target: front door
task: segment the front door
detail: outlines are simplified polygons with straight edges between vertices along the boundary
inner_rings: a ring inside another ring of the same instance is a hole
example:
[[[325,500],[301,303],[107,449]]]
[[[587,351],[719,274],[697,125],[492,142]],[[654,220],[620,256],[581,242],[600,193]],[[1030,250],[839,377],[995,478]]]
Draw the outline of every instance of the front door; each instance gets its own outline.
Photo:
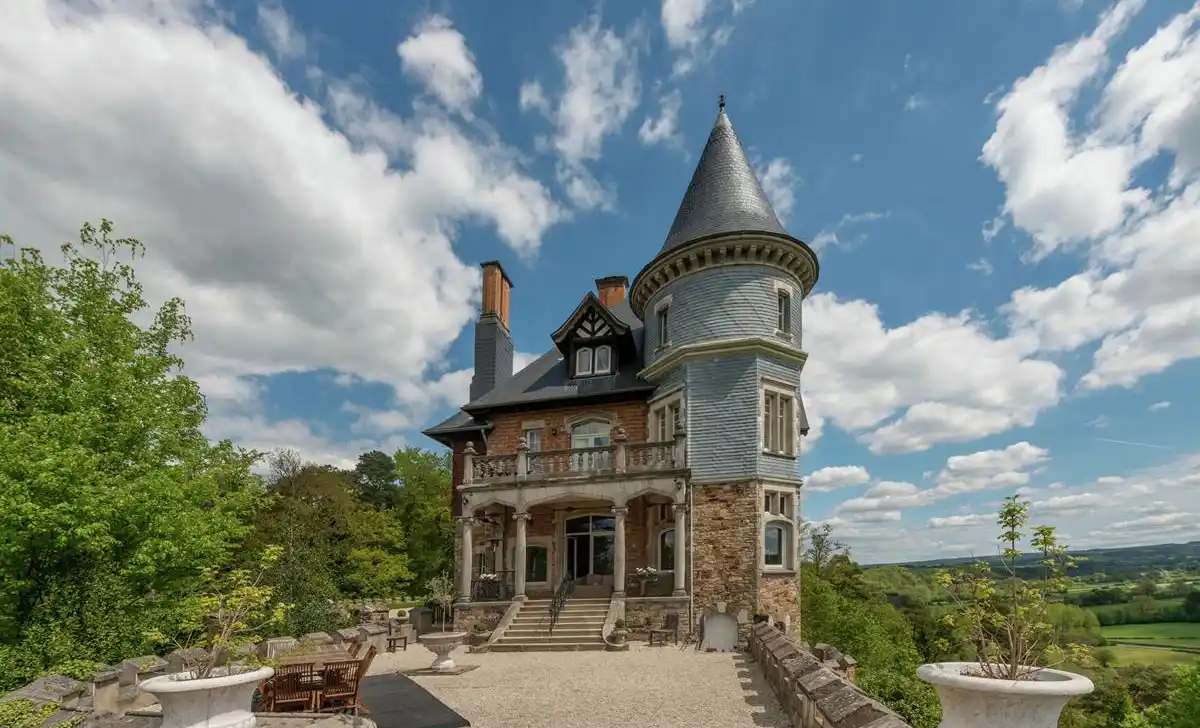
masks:
[[[614,561],[614,521],[612,517],[594,515],[567,519],[565,536],[566,540],[564,572],[576,582],[577,588],[600,588],[606,594],[611,592]]]

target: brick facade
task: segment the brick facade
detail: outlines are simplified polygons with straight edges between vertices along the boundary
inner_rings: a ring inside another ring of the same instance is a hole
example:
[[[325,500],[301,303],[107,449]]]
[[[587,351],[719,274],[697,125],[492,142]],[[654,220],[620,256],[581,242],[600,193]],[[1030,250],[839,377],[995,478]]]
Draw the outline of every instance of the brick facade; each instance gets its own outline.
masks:
[[[571,424],[593,416],[623,427],[630,442],[645,442],[648,416],[648,404],[643,400],[631,401],[510,413],[498,413],[492,416],[493,429],[488,438],[489,450],[494,453],[512,453],[517,451],[518,442],[527,423],[541,423],[542,450],[565,450],[571,447]]]

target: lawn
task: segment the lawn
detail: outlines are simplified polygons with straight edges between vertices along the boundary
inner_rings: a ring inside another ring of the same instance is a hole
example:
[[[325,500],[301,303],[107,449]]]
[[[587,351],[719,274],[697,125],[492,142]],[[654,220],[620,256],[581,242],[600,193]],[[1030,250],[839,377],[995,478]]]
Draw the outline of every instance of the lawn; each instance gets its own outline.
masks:
[[[1133,607],[1133,603],[1125,603],[1123,604],[1098,605],[1085,608],[1094,612],[1099,617],[1106,613],[1120,612],[1122,611],[1129,612]],[[1155,601],[1159,610],[1181,606],[1184,599],[1183,597],[1173,597],[1164,599],[1156,599]]]
[[[1192,622],[1160,622],[1162,623],[1113,625],[1101,628],[1101,633],[1106,639],[1157,645],[1168,647],[1185,647],[1200,648],[1200,623]]]

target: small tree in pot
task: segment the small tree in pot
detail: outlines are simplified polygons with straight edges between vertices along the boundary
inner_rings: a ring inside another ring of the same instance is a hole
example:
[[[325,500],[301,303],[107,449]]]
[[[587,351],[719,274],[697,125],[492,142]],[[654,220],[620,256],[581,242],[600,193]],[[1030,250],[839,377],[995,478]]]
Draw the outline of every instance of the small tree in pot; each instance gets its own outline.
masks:
[[[438,605],[442,616],[442,631],[419,636],[418,640],[428,649],[435,654],[435,659],[430,669],[436,672],[452,672],[456,670],[456,665],[449,655],[462,644],[467,635],[463,632],[447,630],[447,619],[452,613],[457,594],[454,582],[449,573],[442,573],[426,582],[427,600]]]
[[[1094,686],[1088,678],[1052,668],[1069,661],[1081,664],[1089,661],[1089,649],[1080,645],[1062,645],[1048,614],[1050,601],[1064,593],[1067,573],[1075,565],[1065,546],[1058,543],[1054,526],[1036,526],[1030,543],[1040,556],[1037,581],[1020,578],[1017,565],[1029,518],[1029,504],[1015,495],[1006,498],[997,517],[1002,545],[1000,565],[1003,576],[997,581],[990,564],[980,561],[968,567],[940,572],[934,580],[945,589],[958,609],[944,619],[960,633],[976,655],[976,662],[942,663],[920,666],[917,675],[935,686],[942,704],[943,716],[941,728],[1055,728],[1062,709],[1071,697],[1091,692]]]
[[[263,639],[259,635],[285,621],[288,605],[274,603],[274,590],[262,583],[264,575],[283,553],[281,547],[268,547],[261,556],[257,575],[241,568],[225,572],[210,568],[202,574],[199,588],[183,605],[185,621],[181,628],[182,639],[169,637],[160,632],[149,633],[147,637],[161,644],[169,644],[193,654],[185,659],[183,671],[147,680],[139,686],[142,691],[155,695],[163,706],[164,724],[201,728],[231,725],[254,726],[250,703],[256,684],[273,676],[273,669],[263,664],[251,647]]]

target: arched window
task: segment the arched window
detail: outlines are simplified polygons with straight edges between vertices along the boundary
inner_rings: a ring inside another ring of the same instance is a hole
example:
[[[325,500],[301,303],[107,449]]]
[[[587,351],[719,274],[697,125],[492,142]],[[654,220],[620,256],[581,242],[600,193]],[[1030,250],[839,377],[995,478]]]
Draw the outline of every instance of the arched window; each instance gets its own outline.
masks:
[[[576,350],[576,361],[575,372],[577,376],[585,376],[593,374],[593,350],[589,347],[583,347]]]
[[[783,569],[794,569],[794,556],[793,533],[791,523],[781,520],[768,520],[764,526],[763,533],[763,565],[768,568]]]
[[[674,567],[675,530],[672,528],[664,530],[659,534],[657,544],[658,570],[663,571],[673,571]]]
[[[612,369],[612,348],[608,345],[602,345],[595,349],[593,372],[597,375],[611,373]]]

